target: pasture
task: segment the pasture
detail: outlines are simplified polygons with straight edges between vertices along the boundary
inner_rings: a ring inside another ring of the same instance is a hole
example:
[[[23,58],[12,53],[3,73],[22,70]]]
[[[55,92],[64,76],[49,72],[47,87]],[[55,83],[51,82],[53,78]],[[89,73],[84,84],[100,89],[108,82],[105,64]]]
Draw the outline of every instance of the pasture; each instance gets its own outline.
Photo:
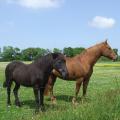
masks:
[[[120,63],[118,62],[113,62],[97,63],[94,68],[94,72],[90,80],[88,87],[87,93],[87,97],[84,99],[81,98],[82,92],[82,86],[81,88],[78,99],[79,104],[77,106],[73,106],[71,101],[74,94],[75,85],[75,81],[71,81],[69,82],[58,79],[55,85],[54,90],[54,94],[56,95],[57,99],[57,103],[56,105],[52,105],[49,97],[45,97],[44,103],[45,103],[46,112],[42,113],[41,111],[37,114],[34,113],[35,108],[35,104],[33,91],[32,88],[29,88],[21,87],[19,91],[19,96],[22,103],[22,107],[20,108],[16,107],[14,104],[14,97],[12,92],[11,97],[12,106],[8,108],[6,106],[6,91],[7,90],[2,87],[4,79],[4,70],[7,63],[5,62],[1,62],[0,65],[0,120],[8,120],[6,119],[13,120],[81,120],[120,120]]]

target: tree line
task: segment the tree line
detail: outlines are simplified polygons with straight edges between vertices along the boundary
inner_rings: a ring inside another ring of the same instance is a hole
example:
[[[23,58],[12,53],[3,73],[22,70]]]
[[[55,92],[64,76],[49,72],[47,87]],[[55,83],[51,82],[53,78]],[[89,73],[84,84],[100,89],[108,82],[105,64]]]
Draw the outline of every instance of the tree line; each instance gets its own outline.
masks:
[[[70,47],[66,47],[61,50],[57,48],[54,48],[53,50],[41,48],[28,48],[21,50],[20,48],[9,46],[4,46],[2,52],[0,49],[0,61],[9,61],[16,60],[27,61],[31,61],[37,59],[37,58],[45,55],[52,52],[59,52],[64,54],[69,57],[72,57],[76,55],[81,53],[81,52],[85,50],[85,48],[83,47],[78,47],[74,48]],[[99,60],[102,61],[108,61],[108,59],[104,57],[103,57]],[[113,49],[116,53],[118,56],[118,49]]]

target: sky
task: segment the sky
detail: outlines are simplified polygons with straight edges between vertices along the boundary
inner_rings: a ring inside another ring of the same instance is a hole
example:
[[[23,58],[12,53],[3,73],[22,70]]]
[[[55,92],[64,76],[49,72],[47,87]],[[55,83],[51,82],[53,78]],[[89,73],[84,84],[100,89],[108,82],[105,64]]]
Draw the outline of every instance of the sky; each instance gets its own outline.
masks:
[[[120,14],[119,16],[120,8],[120,0],[65,0],[0,0],[0,48],[3,48],[3,46],[8,46],[19,47],[20,49],[24,49],[30,47],[36,47],[52,49],[55,48],[63,49],[65,47],[83,47],[87,48],[97,43],[99,43],[108,39],[108,42],[112,48],[118,48],[120,54],[120,42],[119,38],[120,34]]]

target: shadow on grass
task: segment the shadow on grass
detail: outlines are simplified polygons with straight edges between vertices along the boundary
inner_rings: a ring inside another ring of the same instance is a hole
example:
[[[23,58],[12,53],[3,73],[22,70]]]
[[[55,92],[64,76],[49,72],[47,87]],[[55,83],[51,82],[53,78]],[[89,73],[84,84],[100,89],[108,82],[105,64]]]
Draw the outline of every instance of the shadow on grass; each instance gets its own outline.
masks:
[[[35,109],[36,105],[34,100],[25,100],[21,102],[22,106],[23,108],[23,106],[27,106],[31,108],[29,109]]]
[[[59,95],[55,96],[57,100],[62,101],[68,102],[72,102],[73,96],[67,95]],[[78,97],[77,100],[79,102],[81,102],[83,100],[87,102],[90,102],[92,100],[87,97],[83,98],[82,97]],[[50,101],[50,98],[45,99],[49,101]]]
[[[62,111],[67,109],[65,105],[58,104],[56,105],[50,104],[52,103],[46,104],[44,100],[45,105],[45,109],[46,111],[51,110],[56,111],[57,110],[61,110],[59,111],[63,110]],[[36,108],[36,104],[34,100],[26,100],[21,102],[23,108],[24,107],[29,107],[31,109],[35,109]]]

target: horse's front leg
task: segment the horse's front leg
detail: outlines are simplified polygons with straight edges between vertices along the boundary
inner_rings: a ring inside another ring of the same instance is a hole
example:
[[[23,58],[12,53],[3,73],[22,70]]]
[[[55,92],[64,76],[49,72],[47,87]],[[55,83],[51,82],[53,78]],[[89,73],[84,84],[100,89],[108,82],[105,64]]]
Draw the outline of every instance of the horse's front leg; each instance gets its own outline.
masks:
[[[53,86],[54,85],[50,86],[50,96],[52,104],[56,104],[57,103],[56,98],[53,93]]]
[[[34,95],[35,95],[36,107],[35,111],[36,113],[39,112],[40,102],[39,98],[40,94],[39,93],[40,89],[37,87],[33,87]]]
[[[77,103],[77,97],[82,83],[83,82],[83,78],[81,78],[77,80],[76,83],[75,96],[74,98],[73,96],[72,102],[75,106]]]
[[[48,95],[48,92],[50,92],[51,103],[52,102],[54,104],[56,104],[56,97],[54,96],[53,89],[54,85],[56,81],[56,76],[52,74],[49,76],[49,79],[47,85],[46,85],[44,94],[47,95]]]
[[[56,81],[56,76],[52,75],[54,76],[51,76],[50,90],[49,88],[50,91],[50,95],[51,101],[53,104],[56,104],[56,97],[54,96],[53,89],[54,85]]]
[[[86,95],[87,89],[89,82],[91,76],[93,72],[93,70],[91,70],[91,71],[87,77],[85,79],[84,77],[83,84],[83,97],[87,96]]]

